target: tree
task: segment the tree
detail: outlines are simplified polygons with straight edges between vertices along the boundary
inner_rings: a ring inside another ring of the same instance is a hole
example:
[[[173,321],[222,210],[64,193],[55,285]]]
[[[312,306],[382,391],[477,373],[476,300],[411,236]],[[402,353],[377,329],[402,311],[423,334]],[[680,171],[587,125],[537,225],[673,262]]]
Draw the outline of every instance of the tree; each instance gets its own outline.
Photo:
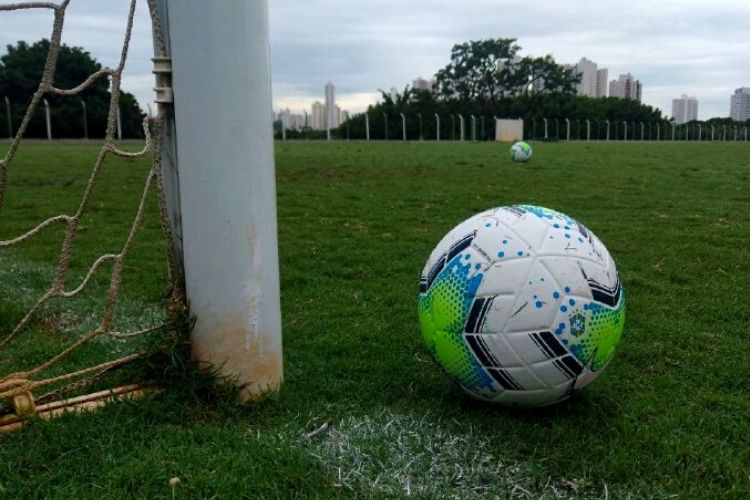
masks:
[[[512,37],[476,41],[471,41],[453,46],[451,53],[451,62],[436,74],[437,88],[440,97],[447,100],[456,100],[463,103],[474,102],[492,113],[497,113],[504,108],[506,99],[528,94],[530,88],[537,88],[539,93],[553,93],[567,95],[575,92],[575,85],[579,79],[578,75],[557,64],[551,56],[518,58],[517,53],[521,48]]]
[[[517,85],[516,79],[513,74],[513,60],[520,47],[515,44],[516,40],[511,38],[504,39],[499,38],[476,41],[471,41],[460,44],[454,45],[451,52],[451,62],[436,74],[437,86],[439,94],[446,99],[457,99],[461,101],[470,101],[474,100],[494,102],[503,97]]]
[[[547,55],[543,57],[525,57],[518,63],[516,72],[519,78],[519,85],[526,83],[524,93],[532,95],[542,93],[556,93],[568,95],[575,93],[575,85],[580,80],[580,76],[571,70],[567,70],[562,66],[557,64],[552,56]]]
[[[19,40],[16,46],[8,45],[6,54],[0,57],[0,99],[6,95],[13,104],[13,128],[17,130],[34,93],[38,88],[49,49],[50,41],[43,39],[31,45]],[[45,96],[49,103],[54,136],[62,138],[79,138],[84,136],[83,111],[81,100],[85,100],[89,136],[93,138],[104,136],[110,100],[109,82],[107,78],[100,78],[79,95],[72,97],[49,95]],[[63,44],[60,50],[54,77],[54,86],[66,89],[77,86],[102,67],[89,53],[78,47],[70,47]],[[123,137],[143,138],[142,123],[144,115],[133,95],[126,92],[121,92],[120,109]],[[30,123],[26,133],[26,137],[46,137],[44,107],[40,105]],[[5,120],[0,120],[0,128],[7,134]]]

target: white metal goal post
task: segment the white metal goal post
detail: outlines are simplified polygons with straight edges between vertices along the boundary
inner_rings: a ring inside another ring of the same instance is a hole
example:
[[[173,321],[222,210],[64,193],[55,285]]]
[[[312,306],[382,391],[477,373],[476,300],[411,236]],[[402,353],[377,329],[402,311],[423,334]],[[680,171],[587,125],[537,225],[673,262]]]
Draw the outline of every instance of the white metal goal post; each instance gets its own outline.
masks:
[[[166,190],[177,255],[182,264],[189,310],[196,320],[191,336],[191,346],[194,357],[218,369],[221,374],[245,386],[244,398],[257,398],[278,389],[283,375],[273,139],[268,16],[268,0],[223,0],[219,2],[200,0],[155,0],[164,33],[155,33],[155,56],[171,59],[171,93],[173,102],[164,131],[162,157]],[[158,86],[166,83],[162,72]]]

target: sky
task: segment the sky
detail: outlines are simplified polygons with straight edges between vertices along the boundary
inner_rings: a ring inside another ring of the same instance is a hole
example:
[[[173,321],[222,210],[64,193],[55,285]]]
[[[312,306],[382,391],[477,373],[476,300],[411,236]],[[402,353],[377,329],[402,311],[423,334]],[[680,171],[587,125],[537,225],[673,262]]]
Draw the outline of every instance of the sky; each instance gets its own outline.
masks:
[[[609,79],[630,71],[643,85],[643,101],[671,115],[671,99],[686,94],[699,98],[699,119],[728,115],[730,96],[737,87],[750,86],[750,0],[631,0],[625,1],[599,0],[475,0],[471,1],[443,0],[270,0],[270,36],[274,109],[308,110],[314,100],[323,100],[325,82],[332,81],[336,86],[337,104],[351,112],[360,112],[379,97],[378,89],[403,88],[418,76],[428,79],[448,63],[452,45],[466,41],[489,38],[516,38],[522,48],[521,55],[552,55],[560,63],[574,63],[584,56],[609,69]],[[104,65],[115,66],[120,50],[128,4],[126,0],[72,0],[67,14],[63,42],[85,48]],[[153,99],[151,66],[152,46],[146,1],[140,0],[131,50],[122,88],[134,93],[144,108]],[[20,12],[0,12],[0,53],[6,45],[21,40],[34,41],[51,34],[52,13],[37,10]]]

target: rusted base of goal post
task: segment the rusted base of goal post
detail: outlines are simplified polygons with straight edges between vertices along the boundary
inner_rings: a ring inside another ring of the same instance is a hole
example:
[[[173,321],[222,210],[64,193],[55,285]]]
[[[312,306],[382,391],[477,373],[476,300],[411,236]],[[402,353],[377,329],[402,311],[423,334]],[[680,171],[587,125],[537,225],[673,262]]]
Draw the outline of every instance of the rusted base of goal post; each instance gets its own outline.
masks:
[[[72,413],[95,410],[113,402],[126,400],[141,399],[147,394],[157,394],[163,392],[163,389],[147,388],[136,385],[127,385],[94,393],[36,406],[32,395],[28,393],[17,396],[13,399],[15,413],[0,416],[0,433],[15,431],[23,427],[26,420],[37,417],[49,420],[67,413]]]

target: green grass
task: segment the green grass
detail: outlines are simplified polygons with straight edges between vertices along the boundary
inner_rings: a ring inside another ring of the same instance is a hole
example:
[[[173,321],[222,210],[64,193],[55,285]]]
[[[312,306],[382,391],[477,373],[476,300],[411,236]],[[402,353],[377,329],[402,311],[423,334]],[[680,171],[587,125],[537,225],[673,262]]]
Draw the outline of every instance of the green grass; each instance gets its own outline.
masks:
[[[631,497],[736,498],[750,496],[750,385],[748,284],[750,280],[750,227],[745,218],[750,199],[750,144],[537,144],[530,165],[510,164],[505,146],[493,144],[287,143],[277,146],[278,203],[286,380],[278,400],[241,408],[221,404],[197,404],[185,387],[157,399],[111,406],[95,414],[35,423],[17,434],[0,436],[0,497],[115,497],[172,498],[169,478],[180,477],[175,497],[443,497]],[[560,210],[584,222],[607,246],[618,265],[629,299],[625,332],[617,354],[605,373],[591,386],[566,403],[540,411],[511,411],[473,402],[443,378],[421,344],[415,308],[418,279],[425,261],[437,241],[458,222],[485,208],[518,203],[537,204]],[[0,238],[14,234],[62,208],[74,206],[96,150],[89,146],[53,146],[25,145],[11,169],[8,202],[0,217]],[[117,249],[132,218],[147,162],[108,162],[77,250],[74,272],[81,273],[98,252]],[[159,319],[159,305],[166,287],[164,248],[152,199],[149,215],[129,264],[121,324],[136,327]],[[62,232],[55,228],[24,248],[0,251],[0,328],[6,332],[50,275]],[[48,331],[32,331],[19,344],[17,358],[0,360],[1,367],[41,355],[53,344]],[[91,294],[66,311],[77,322],[94,315],[108,273],[102,272]],[[335,421],[332,430],[304,438],[329,417]],[[104,343],[92,355],[105,355],[112,345]]]

